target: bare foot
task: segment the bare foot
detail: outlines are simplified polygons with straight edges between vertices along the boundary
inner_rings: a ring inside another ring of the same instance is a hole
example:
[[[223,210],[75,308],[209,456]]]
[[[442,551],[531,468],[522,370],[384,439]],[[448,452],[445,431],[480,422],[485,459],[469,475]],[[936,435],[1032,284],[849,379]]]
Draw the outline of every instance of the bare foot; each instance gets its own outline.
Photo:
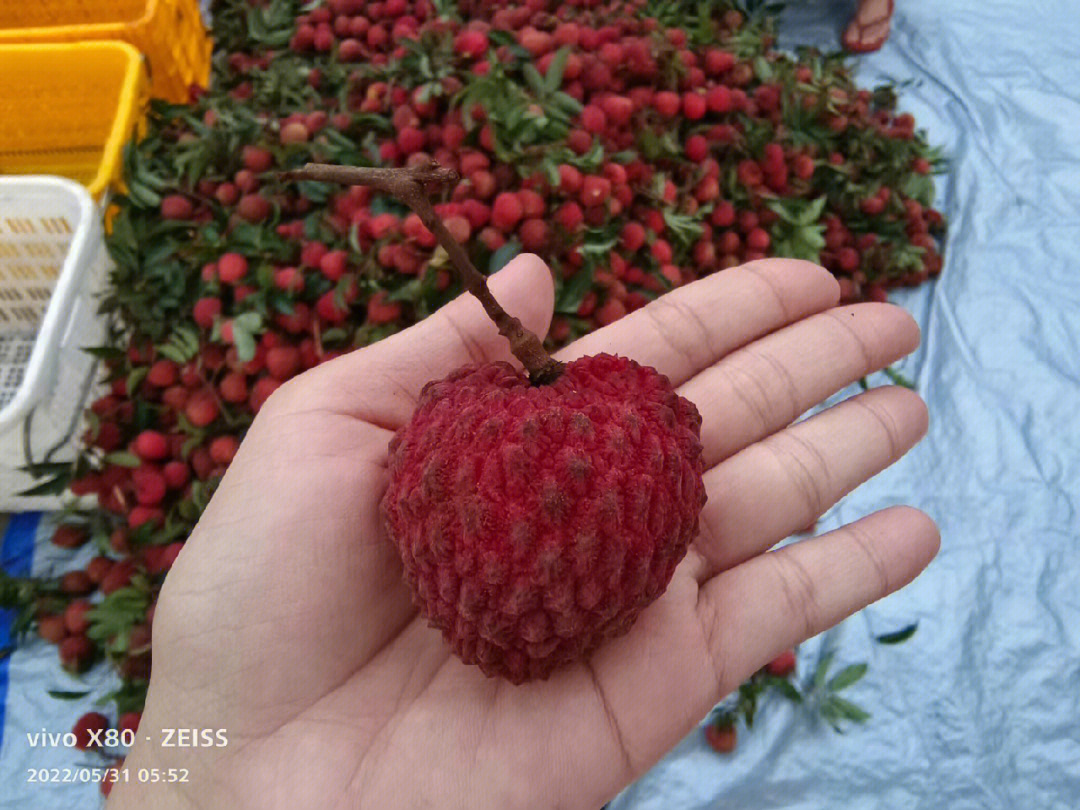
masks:
[[[888,38],[894,6],[894,0],[859,0],[859,6],[843,35],[843,43],[846,49],[853,52],[863,53],[878,50]]]

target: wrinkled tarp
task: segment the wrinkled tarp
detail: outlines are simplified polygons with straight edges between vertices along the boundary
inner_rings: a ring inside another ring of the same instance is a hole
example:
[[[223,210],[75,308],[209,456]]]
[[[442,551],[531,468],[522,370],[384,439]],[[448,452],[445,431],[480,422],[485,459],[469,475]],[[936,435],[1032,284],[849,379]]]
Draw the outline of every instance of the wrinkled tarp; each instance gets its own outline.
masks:
[[[798,678],[807,678],[824,650],[835,650],[839,663],[869,661],[870,674],[844,694],[873,712],[871,721],[840,736],[780,699],[768,703],[733,755],[721,757],[705,747],[699,730],[612,803],[611,810],[703,810],[707,808],[951,808],[1079,808],[1080,796],[1080,426],[1080,92],[1077,86],[1080,21],[1074,1],[899,0],[892,36],[882,52],[860,59],[860,84],[912,81],[900,90],[901,103],[949,154],[952,171],[938,180],[938,203],[950,220],[944,274],[931,286],[894,296],[923,326],[924,346],[900,366],[930,403],[929,436],[897,466],[843,500],[818,526],[822,532],[894,503],[911,503],[930,513],[942,526],[942,550],[925,574],[909,587],[800,648]],[[27,785],[27,768],[94,763],[91,755],[56,749],[28,749],[27,729],[63,730],[113,685],[104,673],[82,682],[59,671],[52,646],[37,642],[13,655],[0,754],[0,808],[86,809],[98,799],[96,785]],[[834,44],[851,8],[850,0],[795,1],[781,22],[781,43]],[[919,621],[915,637],[897,648],[877,645],[872,637]],[[41,529],[33,571],[46,572],[56,563]],[[45,689],[92,690],[83,700],[62,703],[45,695]]]
[[[950,220],[945,268],[938,282],[892,298],[913,313],[924,333],[921,350],[899,366],[930,404],[930,434],[901,463],[846,498],[818,524],[822,532],[894,503],[911,503],[935,517],[942,531],[942,552],[914,584],[800,648],[799,678],[808,679],[824,649],[835,649],[839,662],[869,661],[869,674],[844,695],[873,711],[871,721],[840,736],[780,699],[770,703],[730,757],[713,754],[698,731],[611,804],[612,810],[888,808],[1080,808],[1080,410],[1080,6],[1070,0],[898,0],[891,37],[882,52],[859,59],[859,84],[913,82],[900,90],[901,105],[951,158],[950,174],[938,178],[938,204]],[[836,43],[853,3],[813,0],[791,3],[779,27],[781,46]],[[873,636],[919,622],[916,636],[899,647],[877,645]]]
[[[4,697],[0,744],[0,808],[7,810],[85,810],[98,807],[103,801],[97,784],[59,781],[31,782],[30,771],[44,769],[103,768],[106,760],[97,754],[49,744],[31,744],[27,735],[43,731],[61,734],[70,730],[76,718],[86,712],[103,710],[95,702],[119,686],[118,678],[106,667],[96,667],[83,676],[72,676],[60,668],[56,647],[34,637],[30,643],[19,647],[9,659],[0,663],[0,696]],[[49,518],[41,519],[37,512],[13,517],[4,537],[2,558],[4,570],[15,575],[55,575],[76,567],[84,567],[97,552],[90,543],[75,552],[62,550],[48,543],[55,524]],[[76,700],[62,700],[50,696],[47,690],[87,694]],[[9,622],[0,616],[5,632]]]

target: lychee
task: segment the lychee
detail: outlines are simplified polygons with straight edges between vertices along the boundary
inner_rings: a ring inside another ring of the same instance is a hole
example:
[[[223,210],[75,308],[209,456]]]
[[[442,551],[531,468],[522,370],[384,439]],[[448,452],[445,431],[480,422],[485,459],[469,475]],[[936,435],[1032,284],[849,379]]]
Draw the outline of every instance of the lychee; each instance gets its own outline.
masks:
[[[132,444],[132,451],[140,458],[147,461],[163,459],[168,456],[168,441],[166,436],[158,431],[146,430],[136,436]]]
[[[215,320],[221,312],[222,308],[222,303],[220,299],[214,298],[202,298],[197,300],[193,308],[193,320],[200,326],[207,329],[211,328]]]
[[[99,556],[93,558],[87,565],[86,571],[92,582],[98,585],[103,581],[115,563],[108,557]]]
[[[84,634],[89,629],[90,623],[87,614],[92,608],[91,604],[84,599],[76,599],[70,603],[65,610],[63,616],[64,625],[67,631],[73,635]]]
[[[70,525],[59,525],[51,538],[52,543],[61,548],[71,549],[80,547],[89,540],[89,533],[81,527]]]
[[[737,741],[737,734],[734,725],[730,723],[710,723],[705,730],[706,741],[712,749],[718,753],[730,753],[735,749]]]
[[[413,418],[390,444],[390,484],[382,503],[388,529],[404,561],[405,575],[426,618],[439,629],[461,659],[515,682],[548,677],[555,668],[588,655],[605,639],[626,632],[642,609],[661,595],[697,530],[698,514],[704,502],[699,414],[692,404],[675,393],[665,376],[626,358],[602,355],[574,360],[551,385],[531,385],[527,377],[503,362],[464,368],[424,388]]]
[[[155,465],[145,464],[134,470],[132,477],[135,490],[135,496],[138,503],[147,506],[155,506],[160,503],[166,494],[167,486],[166,480],[159,469]]]
[[[194,205],[184,195],[174,194],[163,198],[161,202],[161,212],[162,218],[169,220],[187,220],[191,218],[194,212]]]
[[[229,252],[222,255],[218,261],[218,268],[220,280],[224,283],[230,284],[234,284],[241,280],[246,274],[248,269],[248,264],[247,260],[243,255],[233,252]]]
[[[141,718],[141,712],[134,711],[121,714],[117,723],[117,729],[122,732],[129,730],[133,733],[137,731]]]
[[[75,748],[85,751],[92,746],[97,747],[100,743],[100,736],[109,726],[108,718],[99,712],[89,712],[79,718],[72,730],[75,737]]]
[[[84,596],[90,593],[95,589],[95,585],[86,572],[81,570],[77,570],[67,572],[60,577],[60,589],[63,593],[74,596]]]
[[[64,638],[66,634],[66,622],[63,615],[51,615],[45,616],[38,620],[38,634],[45,640],[54,644],[59,644]]]
[[[509,231],[514,228],[523,215],[523,207],[518,196],[510,192],[502,192],[495,198],[492,210],[492,223],[498,228],[504,231]]]
[[[84,671],[92,660],[95,652],[93,645],[85,635],[77,635],[64,638],[59,645],[59,655],[63,669],[75,673]]]
[[[769,662],[766,666],[766,671],[771,675],[778,677],[786,677],[792,673],[796,667],[796,654],[793,649],[785,651]]]
[[[145,380],[152,385],[162,388],[166,388],[174,384],[178,378],[178,366],[174,361],[167,359],[161,359],[154,362],[150,367]]]

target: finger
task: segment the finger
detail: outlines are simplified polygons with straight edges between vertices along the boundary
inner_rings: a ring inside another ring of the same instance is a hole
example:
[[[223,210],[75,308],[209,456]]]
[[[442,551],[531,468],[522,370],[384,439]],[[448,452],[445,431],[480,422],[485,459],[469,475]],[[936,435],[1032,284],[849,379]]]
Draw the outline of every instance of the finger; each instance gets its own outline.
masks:
[[[893,305],[870,303],[836,308],[808,318],[733,352],[683,385],[678,392],[696,404],[703,417],[702,439],[706,469],[758,439],[783,428],[815,405],[842,388],[912,352],[918,345],[921,332],[910,314]]]
[[[733,350],[786,325],[835,305],[839,298],[839,285],[829,272],[809,262],[789,259],[770,259],[753,262],[723,271],[668,293],[611,325],[583,337],[558,354],[558,358],[564,360],[605,352],[619,354],[655,368],[679,385]]]
[[[320,366],[297,379],[304,379],[304,398],[322,408],[344,412],[389,429],[395,429],[410,418],[421,388],[429,381],[439,379],[462,365],[499,360],[515,362],[506,339],[502,337],[475,297],[465,293],[415,326]],[[538,256],[521,253],[487,281],[493,295],[508,313],[520,319],[524,327],[542,337],[546,334],[553,310],[554,290],[550,270]]]
[[[706,563],[699,575],[704,579],[757,555],[793,533],[810,524],[847,493],[897,461],[926,434],[928,418],[926,405],[917,394],[902,387],[890,386],[869,390],[750,446],[705,473],[708,496],[700,521],[702,531],[694,545]]]
[[[726,693],[778,654],[831,627],[852,614],[909,583],[926,567],[941,545],[937,527],[927,515],[911,507],[893,507],[878,512],[835,531],[758,556],[713,578],[699,592],[698,615]]]

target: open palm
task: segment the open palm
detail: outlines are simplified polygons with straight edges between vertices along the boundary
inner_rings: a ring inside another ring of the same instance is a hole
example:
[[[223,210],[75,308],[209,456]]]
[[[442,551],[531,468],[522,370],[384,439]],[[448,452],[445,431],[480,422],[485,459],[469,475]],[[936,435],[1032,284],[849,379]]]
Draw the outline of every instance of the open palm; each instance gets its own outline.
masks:
[[[154,666],[147,706],[128,768],[187,768],[188,783],[116,785],[112,807],[597,808],[668,752],[722,697],[774,656],[910,581],[936,553],[939,535],[931,519],[908,507],[889,508],[831,533],[768,552],[777,542],[811,523],[845,493],[894,462],[925,433],[927,414],[918,396],[902,388],[875,388],[801,422],[795,419],[834,392],[912,351],[919,341],[918,328],[902,310],[882,303],[837,307],[838,285],[825,270],[801,261],[767,260],[728,270],[680,289],[567,348],[560,360],[607,350],[659,368],[701,410],[708,501],[701,515],[701,532],[661,598],[644,611],[629,633],[604,645],[588,661],[558,671],[547,681],[513,686],[461,663],[418,614],[402,581],[400,561],[380,522],[378,504],[386,485],[386,448],[393,431],[409,418],[422,385],[467,362],[511,358],[505,343],[472,298],[461,298],[410,330],[316,368],[288,383],[268,401],[167,580],[154,622]],[[550,274],[539,258],[522,255],[492,279],[492,290],[505,308],[538,334],[545,332],[553,308]],[[163,748],[161,728],[225,729],[229,744],[222,748]]]

